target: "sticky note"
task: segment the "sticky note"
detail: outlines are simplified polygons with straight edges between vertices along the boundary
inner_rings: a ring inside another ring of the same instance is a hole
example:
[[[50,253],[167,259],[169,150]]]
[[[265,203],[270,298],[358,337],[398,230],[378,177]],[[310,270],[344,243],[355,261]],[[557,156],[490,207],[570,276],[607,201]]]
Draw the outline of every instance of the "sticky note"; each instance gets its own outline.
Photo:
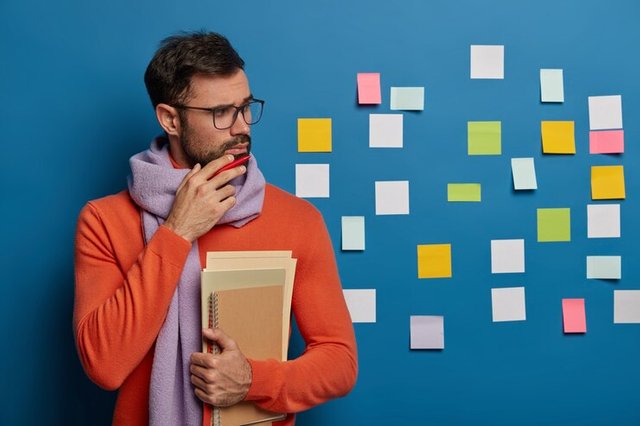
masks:
[[[563,327],[564,333],[586,333],[586,324],[585,303],[585,299],[562,299],[563,323]]]
[[[624,153],[624,130],[609,130],[607,131],[589,131],[589,145],[591,154],[611,154]]]
[[[427,245],[417,245],[418,265],[418,278],[448,278],[452,277],[451,255],[451,244],[431,244]]]
[[[621,256],[587,256],[587,279],[621,279]]]
[[[535,170],[534,158],[512,158],[511,161],[514,189],[517,190],[532,190],[537,189],[537,182]]]
[[[331,118],[298,118],[298,152],[332,152],[332,123]]]
[[[398,215],[409,214],[409,181],[377,181],[375,184],[375,193],[376,215]]]
[[[342,250],[365,250],[365,220],[364,216],[344,216],[341,218],[342,230]]]
[[[564,102],[563,69],[540,69],[541,102]]]
[[[576,151],[575,146],[574,121],[542,121],[541,126],[543,153],[548,154],[575,154]]]
[[[448,202],[481,202],[481,184],[477,183],[460,183],[456,184],[452,183],[447,184]]]
[[[468,155],[501,155],[501,121],[470,121],[468,124]]]
[[[620,220],[620,204],[589,204],[587,208],[588,238],[619,238],[621,235]]]
[[[391,87],[390,92],[390,110],[402,110],[413,111],[424,110],[424,87]]]
[[[303,198],[329,198],[329,164],[296,164],[296,196]]]
[[[492,302],[492,318],[493,322],[515,321],[521,321],[526,320],[525,293],[525,287],[512,287],[508,288],[491,288]]]
[[[570,208],[539,208],[537,211],[537,242],[556,242],[571,241]]]
[[[525,272],[525,258],[524,239],[506,239],[502,240],[491,240],[491,269],[492,273],[521,273]]]
[[[640,290],[614,290],[614,323],[618,324],[625,323],[640,323]]]
[[[403,148],[403,118],[402,114],[370,114],[369,125],[369,147],[376,148]]]
[[[470,79],[504,79],[504,45],[471,45],[470,50]]]
[[[614,95],[612,96],[592,96],[588,97],[589,117],[590,130],[598,130],[619,129],[623,129],[621,95]]]
[[[444,316],[410,316],[410,349],[444,349]]]
[[[376,289],[344,289],[343,292],[346,303],[353,323],[376,323]]]
[[[358,97],[358,104],[381,104],[380,74],[381,73],[357,73]]]
[[[622,165],[618,166],[591,166],[591,192],[593,200],[604,199],[625,199],[624,169]]]

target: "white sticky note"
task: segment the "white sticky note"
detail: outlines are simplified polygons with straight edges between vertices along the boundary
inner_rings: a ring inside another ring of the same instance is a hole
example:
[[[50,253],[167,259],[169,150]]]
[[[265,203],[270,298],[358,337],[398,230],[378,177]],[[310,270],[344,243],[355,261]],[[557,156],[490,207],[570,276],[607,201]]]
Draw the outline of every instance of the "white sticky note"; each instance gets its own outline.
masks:
[[[525,258],[524,239],[507,239],[503,240],[491,240],[491,267],[492,273],[521,273],[525,272]]]
[[[424,87],[391,87],[390,92],[390,110],[424,110]]]
[[[370,114],[369,127],[369,147],[374,148],[403,148],[403,118],[402,114]]]
[[[344,216],[341,218],[342,232],[342,250],[365,250],[365,220],[364,216]]]
[[[620,225],[620,204],[591,204],[587,205],[588,221],[588,238],[618,238],[621,236]]]
[[[504,45],[471,45],[470,54],[471,63],[470,78],[473,79],[504,79]]]
[[[640,290],[614,290],[614,323],[640,323]]]
[[[511,160],[513,180],[515,190],[528,190],[537,189],[537,182],[535,170],[534,159],[532,158],[512,158]]]
[[[493,322],[514,321],[521,321],[526,320],[525,295],[525,287],[513,287],[509,288],[491,288],[492,304],[492,316]]]
[[[375,184],[375,193],[376,215],[398,215],[409,214],[409,181],[377,181]]]
[[[344,289],[343,291],[345,300],[353,323],[376,323],[376,289]]]
[[[443,316],[410,316],[410,349],[444,349],[444,320]]]
[[[296,196],[303,198],[328,198],[330,193],[329,189],[330,185],[329,170],[329,164],[296,164]]]
[[[563,73],[563,69],[540,69],[541,102],[564,102]]]
[[[621,279],[621,256],[587,256],[586,260],[587,270],[587,279]]]
[[[590,130],[623,129],[622,112],[621,95],[613,95],[611,96],[592,96],[588,97],[589,115]]]

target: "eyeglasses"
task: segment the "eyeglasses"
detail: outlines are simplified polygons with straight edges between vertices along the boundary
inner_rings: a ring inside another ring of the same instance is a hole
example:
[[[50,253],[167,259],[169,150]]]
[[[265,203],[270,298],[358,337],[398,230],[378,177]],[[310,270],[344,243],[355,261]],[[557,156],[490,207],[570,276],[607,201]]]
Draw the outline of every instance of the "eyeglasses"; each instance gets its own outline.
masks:
[[[256,124],[261,118],[263,111],[264,100],[254,99],[251,101],[239,106],[230,105],[226,106],[208,108],[202,107],[197,107],[178,104],[172,106],[178,109],[206,111],[212,114],[213,122],[214,127],[219,130],[225,130],[231,128],[235,123],[239,113],[241,113],[244,121],[248,125]]]

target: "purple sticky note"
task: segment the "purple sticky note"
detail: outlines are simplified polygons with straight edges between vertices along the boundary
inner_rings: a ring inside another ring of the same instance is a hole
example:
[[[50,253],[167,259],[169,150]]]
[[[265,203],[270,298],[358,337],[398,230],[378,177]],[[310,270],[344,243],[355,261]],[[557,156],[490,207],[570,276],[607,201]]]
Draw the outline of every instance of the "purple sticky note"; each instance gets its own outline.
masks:
[[[410,334],[411,338],[410,347],[412,349],[444,349],[444,333],[443,316],[410,316]]]

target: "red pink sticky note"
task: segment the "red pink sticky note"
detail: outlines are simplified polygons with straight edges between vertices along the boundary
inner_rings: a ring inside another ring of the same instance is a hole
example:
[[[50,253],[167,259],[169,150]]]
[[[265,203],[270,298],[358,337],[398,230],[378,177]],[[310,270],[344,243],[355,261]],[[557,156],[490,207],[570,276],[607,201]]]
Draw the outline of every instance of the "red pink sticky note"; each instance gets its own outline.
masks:
[[[589,135],[590,147],[590,154],[605,154],[624,153],[624,130],[609,130],[607,131],[590,131]]]
[[[586,333],[586,319],[584,299],[562,299],[564,333]]]
[[[358,104],[381,104],[380,73],[357,73],[358,95]]]

